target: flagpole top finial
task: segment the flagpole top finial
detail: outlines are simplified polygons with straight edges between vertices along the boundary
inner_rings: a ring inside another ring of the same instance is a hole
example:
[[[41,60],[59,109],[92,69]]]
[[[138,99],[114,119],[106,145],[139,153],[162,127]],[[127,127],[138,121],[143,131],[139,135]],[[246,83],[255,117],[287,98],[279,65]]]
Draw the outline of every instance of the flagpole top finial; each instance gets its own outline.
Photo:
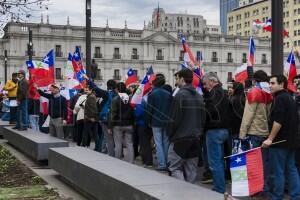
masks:
[[[109,26],[108,23],[108,18],[106,21],[106,28],[110,27]]]
[[[125,19],[125,29],[127,29],[127,21]]]

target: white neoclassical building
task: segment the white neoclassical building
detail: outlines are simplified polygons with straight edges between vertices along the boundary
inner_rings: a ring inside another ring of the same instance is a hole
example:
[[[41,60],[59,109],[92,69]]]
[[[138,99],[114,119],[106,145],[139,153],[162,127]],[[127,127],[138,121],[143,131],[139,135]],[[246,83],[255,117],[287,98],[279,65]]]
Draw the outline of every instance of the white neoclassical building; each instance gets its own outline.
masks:
[[[106,27],[92,27],[92,58],[95,59],[98,66],[97,82],[103,85],[109,79],[124,80],[126,73],[129,68],[136,69],[141,80],[149,66],[153,66],[155,73],[163,73],[166,77],[168,82],[172,85],[174,84],[174,73],[180,69],[180,64],[183,56],[181,42],[178,36],[178,31],[172,31],[154,30],[146,26],[141,30],[128,29],[127,24],[122,28],[110,28],[107,23]],[[56,56],[55,66],[56,72],[56,78],[58,82],[62,82],[68,55],[69,52],[73,52],[76,46],[80,46],[84,63],[85,61],[85,27],[81,26],[73,26],[69,24],[69,19],[67,25],[59,25],[49,24],[49,20],[45,23],[30,23],[24,24],[12,22],[7,24],[4,30],[5,34],[0,40],[0,80],[4,81],[4,50],[8,51],[8,77],[14,72],[21,68],[26,69],[25,62],[28,58],[27,52],[28,36],[28,27],[33,31],[33,46],[34,52],[33,59],[40,60],[44,57],[49,50],[54,48]],[[237,67],[247,60],[249,37],[231,36],[216,34],[197,33],[192,32],[187,35],[188,43],[195,56],[198,51],[202,51],[204,56],[204,72],[212,71],[217,73],[223,83],[232,78]],[[255,70],[260,69],[270,72],[271,45],[269,39],[261,38],[255,38],[256,47],[255,62]]]

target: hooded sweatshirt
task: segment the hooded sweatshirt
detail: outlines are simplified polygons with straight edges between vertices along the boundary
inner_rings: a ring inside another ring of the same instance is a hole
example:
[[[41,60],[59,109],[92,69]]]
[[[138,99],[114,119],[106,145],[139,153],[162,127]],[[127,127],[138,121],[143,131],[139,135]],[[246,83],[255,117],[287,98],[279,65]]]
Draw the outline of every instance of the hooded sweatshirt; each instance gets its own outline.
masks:
[[[251,89],[247,95],[247,98],[244,111],[242,122],[240,130],[240,138],[245,138],[246,135],[253,135],[266,137],[269,133],[268,126],[268,117],[269,117],[272,100],[272,94],[270,93],[269,84],[265,82],[261,82]]]
[[[115,126],[129,126],[133,125],[134,120],[134,116],[132,107],[130,105],[130,99],[128,94],[124,93],[118,93],[118,95],[113,98],[112,101],[110,109],[109,119],[108,126],[109,128],[113,128]]]

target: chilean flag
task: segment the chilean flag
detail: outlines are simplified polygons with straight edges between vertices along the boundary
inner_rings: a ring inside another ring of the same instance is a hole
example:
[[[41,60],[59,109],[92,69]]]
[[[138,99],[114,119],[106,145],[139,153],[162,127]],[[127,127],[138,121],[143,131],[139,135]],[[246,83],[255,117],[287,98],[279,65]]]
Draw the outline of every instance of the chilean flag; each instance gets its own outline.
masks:
[[[199,65],[195,59],[191,50],[188,45],[185,37],[183,35],[181,38],[183,50],[185,55],[184,56],[185,61],[187,61],[191,63],[193,67],[198,66],[199,66]],[[187,59],[189,60],[186,60]]]
[[[44,57],[42,61],[30,61],[32,60],[26,61],[26,64],[27,66],[32,79],[37,85],[38,87],[42,87],[47,86],[54,83],[54,64],[55,60],[54,53],[54,49],[50,50],[48,54]]]
[[[238,67],[235,73],[235,81],[237,82],[244,83],[245,81],[248,77],[247,69],[247,65],[245,62],[242,66]]]
[[[203,67],[203,61],[204,63],[203,55],[202,51],[198,51],[196,57],[197,61],[199,65],[199,76],[202,78],[204,76]]]
[[[295,57],[293,52],[292,50],[289,54],[289,55],[284,67],[284,73],[286,76],[288,80],[288,90],[291,90],[289,91],[295,92],[296,90],[293,84],[293,80],[296,75],[297,75],[297,71],[295,61]]]
[[[81,89],[82,88],[86,87],[86,81],[83,77],[83,74],[87,74],[86,73],[83,66],[81,58],[80,48],[77,45],[76,48],[72,58],[72,63],[74,71],[74,79],[77,79],[79,81],[80,85]]]
[[[248,62],[248,66],[254,67],[252,66],[254,66],[254,62],[255,46],[253,37],[250,37],[249,47]]]
[[[264,182],[263,165],[261,147],[260,147],[238,154],[234,155],[230,157],[230,168],[232,180],[232,196],[251,196],[259,192],[263,191]]]
[[[151,65],[151,67],[148,70],[142,81],[136,91],[132,97],[131,102],[132,105],[141,104],[143,98],[152,88],[151,83],[155,78],[153,70]]]
[[[268,19],[266,23],[263,27],[264,30],[268,32],[272,32],[272,19],[270,19],[272,18]],[[284,37],[289,37],[289,32],[285,29],[284,28],[283,33]]]
[[[132,68],[130,68],[127,73],[127,78],[125,82],[126,87],[130,86],[132,84],[136,83],[138,80],[137,74],[135,72]]]

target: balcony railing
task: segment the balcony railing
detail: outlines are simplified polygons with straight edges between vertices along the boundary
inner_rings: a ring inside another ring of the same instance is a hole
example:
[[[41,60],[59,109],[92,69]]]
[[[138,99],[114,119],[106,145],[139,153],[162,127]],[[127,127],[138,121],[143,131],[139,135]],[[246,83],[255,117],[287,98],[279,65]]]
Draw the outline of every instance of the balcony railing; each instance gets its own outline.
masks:
[[[55,56],[58,57],[63,57],[63,53],[61,52],[55,52]]]
[[[267,64],[267,62],[268,64],[267,59],[262,59],[261,62],[263,64]]]
[[[102,54],[100,53],[95,53],[94,56],[94,58],[102,58]]]
[[[218,58],[214,57],[212,58],[212,62],[218,62]]]
[[[227,61],[228,63],[232,63],[233,61],[233,59],[232,58],[228,58]]]
[[[113,78],[115,80],[121,80],[121,76],[119,75],[114,75]]]
[[[139,55],[131,55],[131,59],[138,60],[139,59]]]
[[[156,56],[156,60],[164,60],[164,56]]]
[[[121,59],[121,54],[113,54],[113,59]]]

